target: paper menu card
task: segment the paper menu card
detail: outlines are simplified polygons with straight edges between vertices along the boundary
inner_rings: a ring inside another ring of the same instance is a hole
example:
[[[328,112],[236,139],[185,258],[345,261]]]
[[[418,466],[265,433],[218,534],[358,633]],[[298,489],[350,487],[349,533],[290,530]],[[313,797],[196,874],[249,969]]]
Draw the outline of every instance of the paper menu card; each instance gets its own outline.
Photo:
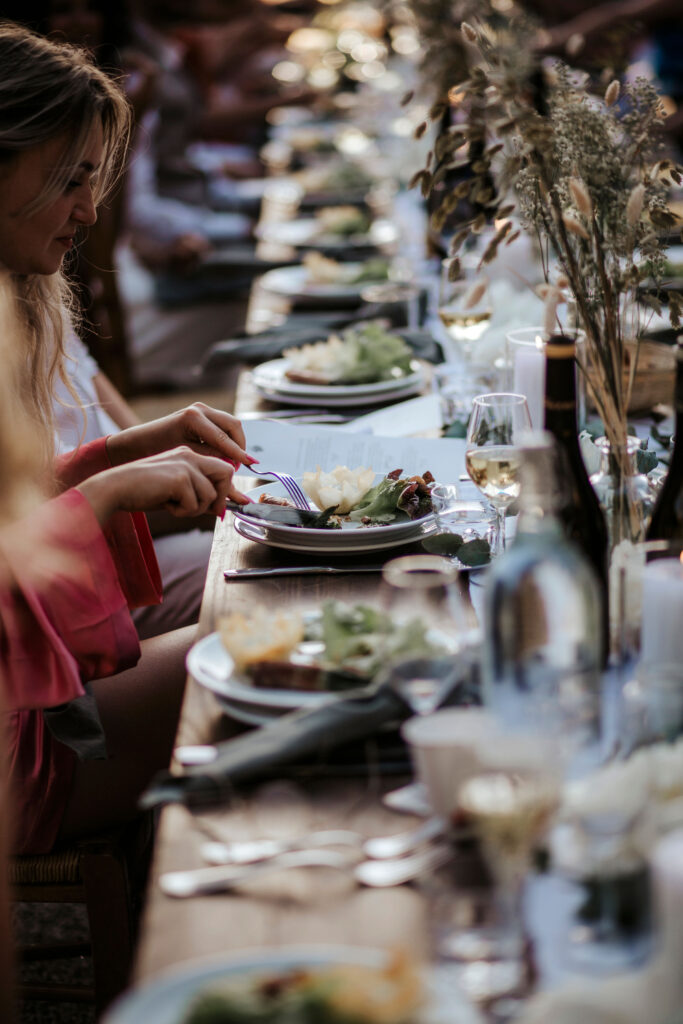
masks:
[[[320,466],[323,471],[330,471],[340,464],[354,469],[360,466],[370,467],[382,475],[400,467],[405,475],[421,474],[429,470],[438,482],[454,484],[465,470],[464,460],[466,443],[463,439],[443,438],[380,437],[365,433],[346,433],[335,428],[316,425],[292,425],[277,421],[245,421],[246,450],[260,461],[262,468],[286,472],[297,477]]]
[[[401,437],[423,433],[438,437],[441,431],[442,421],[441,400],[437,394],[430,393],[368,413],[340,426],[339,430],[351,433],[366,432],[385,437]]]

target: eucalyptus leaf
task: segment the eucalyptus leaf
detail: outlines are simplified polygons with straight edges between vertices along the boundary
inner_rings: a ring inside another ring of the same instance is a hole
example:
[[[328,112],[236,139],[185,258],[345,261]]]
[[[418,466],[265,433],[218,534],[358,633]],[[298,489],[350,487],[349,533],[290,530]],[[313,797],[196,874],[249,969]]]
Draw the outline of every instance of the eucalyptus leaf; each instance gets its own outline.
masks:
[[[456,419],[446,427],[442,435],[447,438],[466,438],[467,434],[467,421]]]
[[[652,471],[658,464],[658,455],[652,450],[640,448],[636,453],[637,468],[639,473],[646,474]]]
[[[489,563],[491,556],[491,550],[489,542],[485,539],[481,538],[477,538],[463,543],[458,552],[457,557],[464,564],[471,567],[478,567]]]
[[[431,554],[440,555],[448,557],[459,557],[459,553],[464,545],[463,538],[460,534],[444,532],[425,538],[422,543],[423,548]]]

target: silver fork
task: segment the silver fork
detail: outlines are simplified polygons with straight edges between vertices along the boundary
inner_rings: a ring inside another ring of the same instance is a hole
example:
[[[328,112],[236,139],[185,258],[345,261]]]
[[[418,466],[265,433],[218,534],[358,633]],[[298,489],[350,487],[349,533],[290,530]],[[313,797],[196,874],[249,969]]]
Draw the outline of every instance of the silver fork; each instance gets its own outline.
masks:
[[[261,477],[272,477],[280,482],[294,503],[295,507],[304,510],[310,510],[310,506],[304,493],[294,477],[288,474],[253,467],[248,464],[243,467],[255,475]]]

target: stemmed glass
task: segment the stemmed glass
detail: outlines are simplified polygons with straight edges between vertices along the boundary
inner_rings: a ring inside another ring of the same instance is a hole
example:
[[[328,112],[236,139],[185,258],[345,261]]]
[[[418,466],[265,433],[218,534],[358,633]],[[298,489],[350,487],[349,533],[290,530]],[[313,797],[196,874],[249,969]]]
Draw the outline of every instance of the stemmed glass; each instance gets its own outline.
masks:
[[[464,258],[463,275],[451,280],[452,259],[443,259],[439,290],[438,316],[449,337],[466,363],[470,363],[477,342],[488,328],[493,313],[489,289],[486,280],[482,278],[477,279]]]
[[[548,828],[560,801],[559,778],[551,772],[530,765],[520,769],[488,770],[465,781],[458,793],[458,808],[478,835],[484,857],[492,873],[497,907],[497,925],[489,940],[485,955],[462,968],[460,982],[473,998],[485,1000],[507,992],[521,992],[525,986],[524,950],[525,942],[522,906],[523,886],[531,865],[532,852]]]
[[[531,423],[527,402],[524,396],[508,393],[494,393],[477,396],[474,400],[467,433],[466,468],[471,480],[496,510],[496,526],[493,550],[497,553],[505,549],[505,512],[519,496],[520,490],[519,472],[520,459],[518,445],[524,431],[530,429]]]
[[[447,559],[429,555],[416,555],[393,559],[385,565],[382,576],[382,603],[394,625],[400,627],[399,632],[388,636],[385,651],[384,676],[417,715],[433,713],[464,675],[462,657],[479,635],[473,609],[467,604],[459,586],[457,569]],[[400,636],[400,643],[396,643],[392,636]]]

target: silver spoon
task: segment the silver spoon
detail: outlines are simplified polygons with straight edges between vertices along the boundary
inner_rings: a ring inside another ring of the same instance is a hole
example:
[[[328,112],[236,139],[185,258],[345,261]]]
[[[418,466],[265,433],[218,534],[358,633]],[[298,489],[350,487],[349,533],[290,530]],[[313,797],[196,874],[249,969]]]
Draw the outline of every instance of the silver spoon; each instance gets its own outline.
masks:
[[[414,830],[389,836],[372,838],[363,843],[363,852],[366,857],[373,859],[383,859],[396,858],[412,852],[425,843],[444,834],[446,828],[446,824],[443,819],[435,816],[430,818]]]
[[[216,866],[182,871],[168,872],[160,876],[159,883],[161,889],[166,895],[178,898],[184,898],[197,895],[217,893],[229,890],[242,883],[260,875],[294,867],[327,867],[339,869],[346,869],[350,867],[354,859],[352,854],[322,849],[287,852],[267,860],[244,866]]]
[[[354,878],[362,884],[371,887],[386,887],[403,884],[439,867],[447,862],[452,855],[452,848],[446,844],[438,844],[412,855],[388,860],[367,860],[357,865],[353,870]]]
[[[160,876],[159,883],[161,889],[168,896],[180,898],[224,892],[254,878],[285,869],[300,867],[326,867],[344,870],[352,868],[354,880],[368,887],[387,887],[402,884],[438,867],[447,861],[453,853],[445,843],[424,850],[412,856],[380,861],[365,861],[353,867],[353,854],[323,849],[291,851],[264,861],[244,866],[224,865],[184,871],[169,872]]]
[[[206,842],[202,844],[200,851],[204,860],[211,864],[245,864],[258,862],[291,851],[330,846],[344,846],[359,847],[363,839],[358,833],[348,830],[325,830],[312,832],[292,839],[264,839],[249,841],[236,841],[227,843],[217,842]]]

